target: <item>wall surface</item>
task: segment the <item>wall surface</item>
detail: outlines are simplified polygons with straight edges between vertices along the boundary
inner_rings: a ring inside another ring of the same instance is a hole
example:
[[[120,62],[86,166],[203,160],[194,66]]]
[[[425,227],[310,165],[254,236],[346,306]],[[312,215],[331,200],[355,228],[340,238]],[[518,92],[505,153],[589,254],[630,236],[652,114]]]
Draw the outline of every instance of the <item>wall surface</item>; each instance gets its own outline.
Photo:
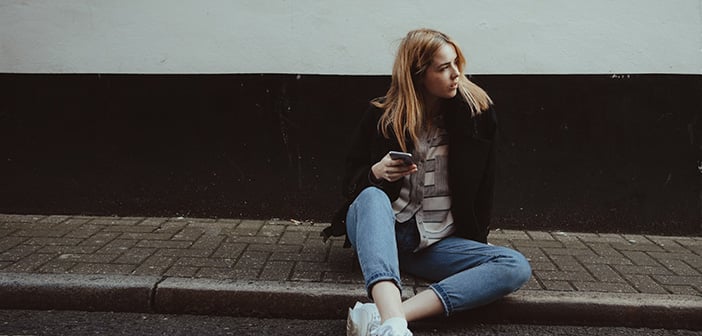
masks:
[[[592,0],[588,1],[534,0],[496,1],[485,0],[409,1],[225,0],[200,1],[140,0],[111,1],[75,0],[5,0],[0,3],[0,72],[37,73],[268,73],[309,74],[388,74],[397,42],[408,30],[420,27],[432,27],[449,33],[462,45],[470,59],[469,72],[475,74],[540,74],[667,73],[702,74],[702,0]]]
[[[53,213],[134,216],[176,216],[310,219],[327,222],[341,201],[340,185],[348,139],[371,98],[385,94],[394,51],[405,31],[424,26],[446,31],[457,40],[469,57],[468,72],[494,99],[501,124],[493,227],[607,232],[700,233],[702,225],[702,0],[472,1],[272,1],[4,0],[0,6],[0,213]]]

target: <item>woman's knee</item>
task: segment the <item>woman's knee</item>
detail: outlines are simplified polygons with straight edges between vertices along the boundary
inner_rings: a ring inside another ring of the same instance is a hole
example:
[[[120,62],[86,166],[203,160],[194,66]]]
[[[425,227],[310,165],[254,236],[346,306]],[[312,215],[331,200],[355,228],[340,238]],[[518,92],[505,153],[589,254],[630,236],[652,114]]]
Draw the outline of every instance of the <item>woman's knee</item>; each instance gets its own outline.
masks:
[[[389,198],[385,192],[379,188],[374,186],[369,186],[362,190],[356,198],[356,200],[367,201],[378,202],[382,202],[386,201],[389,202]]]
[[[527,259],[519,252],[514,250],[510,250],[511,252],[509,255],[509,279],[510,287],[512,287],[512,291],[517,290],[529,281],[532,275],[531,267]]]

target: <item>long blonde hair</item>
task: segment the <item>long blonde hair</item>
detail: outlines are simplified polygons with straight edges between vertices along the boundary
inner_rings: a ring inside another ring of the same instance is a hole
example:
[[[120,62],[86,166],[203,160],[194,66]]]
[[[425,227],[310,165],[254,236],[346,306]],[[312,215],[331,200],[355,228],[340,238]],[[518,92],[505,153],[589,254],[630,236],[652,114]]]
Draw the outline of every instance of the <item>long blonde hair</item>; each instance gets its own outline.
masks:
[[[386,138],[390,138],[389,129],[393,131],[403,151],[407,151],[407,134],[416,146],[423,125],[425,109],[422,93],[421,83],[426,71],[432,63],[434,55],[443,45],[450,44],[455,48],[460,75],[458,81],[458,93],[470,108],[471,115],[474,116],[489,108],[492,101],[484,90],[469,80],[464,74],[466,60],[457,43],[448,36],[438,31],[430,29],[417,29],[409,32],[401,42],[394,62],[391,85],[384,99],[376,99],[371,103],[375,106],[385,110],[378,123],[378,127]]]

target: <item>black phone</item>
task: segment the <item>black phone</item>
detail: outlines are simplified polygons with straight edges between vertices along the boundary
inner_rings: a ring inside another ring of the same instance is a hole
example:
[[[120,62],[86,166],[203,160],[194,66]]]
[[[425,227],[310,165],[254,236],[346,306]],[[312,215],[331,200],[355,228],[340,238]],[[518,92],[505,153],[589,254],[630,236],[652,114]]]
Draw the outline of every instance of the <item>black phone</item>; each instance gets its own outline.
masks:
[[[414,164],[413,158],[411,153],[402,152],[396,151],[391,151],[390,150],[389,155],[393,160],[402,159],[405,165],[410,165]]]

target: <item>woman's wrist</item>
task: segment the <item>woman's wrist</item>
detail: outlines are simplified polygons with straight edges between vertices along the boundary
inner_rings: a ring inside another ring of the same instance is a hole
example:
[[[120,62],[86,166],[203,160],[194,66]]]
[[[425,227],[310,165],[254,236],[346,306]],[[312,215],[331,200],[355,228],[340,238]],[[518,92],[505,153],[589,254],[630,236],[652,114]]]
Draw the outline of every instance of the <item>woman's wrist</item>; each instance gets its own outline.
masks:
[[[380,175],[376,173],[376,170],[380,169],[378,167],[378,162],[371,167],[369,174],[369,178],[372,183],[377,184],[382,183],[383,181],[383,179],[377,176]],[[379,174],[382,175],[382,174],[383,173]]]

